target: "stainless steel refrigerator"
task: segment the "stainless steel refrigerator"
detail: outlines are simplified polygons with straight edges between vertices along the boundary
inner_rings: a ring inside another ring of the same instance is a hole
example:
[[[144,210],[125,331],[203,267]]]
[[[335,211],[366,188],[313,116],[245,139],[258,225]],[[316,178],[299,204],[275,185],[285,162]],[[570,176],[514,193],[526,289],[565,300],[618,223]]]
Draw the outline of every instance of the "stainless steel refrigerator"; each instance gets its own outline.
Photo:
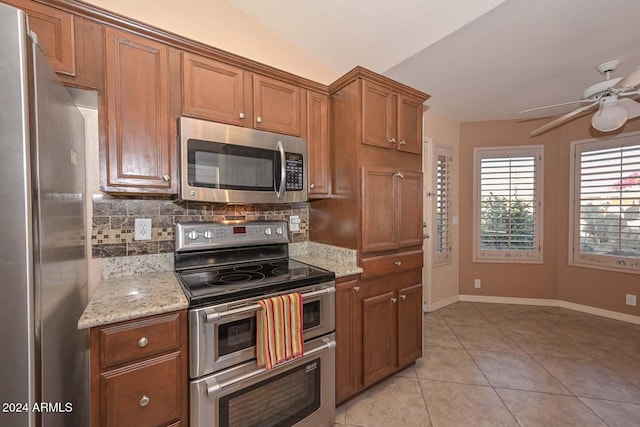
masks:
[[[26,14],[0,2],[0,390],[0,426],[20,427],[25,426],[88,426],[89,416],[88,333],[77,329],[77,322],[87,302],[86,245],[84,203],[85,194],[84,127],[82,116],[48,64],[29,31]]]

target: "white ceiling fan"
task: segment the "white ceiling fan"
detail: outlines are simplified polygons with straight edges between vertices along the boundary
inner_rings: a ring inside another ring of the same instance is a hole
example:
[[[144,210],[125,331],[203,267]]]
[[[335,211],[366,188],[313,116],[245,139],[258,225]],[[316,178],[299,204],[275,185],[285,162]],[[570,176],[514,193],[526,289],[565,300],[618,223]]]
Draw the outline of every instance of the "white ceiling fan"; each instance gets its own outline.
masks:
[[[623,126],[629,118],[640,117],[640,104],[627,97],[640,94],[640,67],[638,67],[629,74],[623,78],[611,78],[611,73],[616,69],[620,62],[619,60],[609,60],[597,66],[597,70],[605,76],[605,80],[589,87],[584,92],[581,100],[525,110],[520,113],[525,113],[555,107],[579,103],[588,103],[588,105],[578,108],[532,131],[529,136],[535,136],[572,119],[589,110],[597,108],[592,118],[592,126],[602,132],[608,132],[616,130]]]

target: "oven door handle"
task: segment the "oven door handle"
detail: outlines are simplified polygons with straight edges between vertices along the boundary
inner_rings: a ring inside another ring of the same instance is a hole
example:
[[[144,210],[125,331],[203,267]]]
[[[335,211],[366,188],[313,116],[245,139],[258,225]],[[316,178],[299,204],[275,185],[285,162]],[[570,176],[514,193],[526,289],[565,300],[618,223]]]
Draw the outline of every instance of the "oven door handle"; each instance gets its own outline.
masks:
[[[209,396],[220,393],[224,389],[262,374],[269,371],[265,368],[260,368],[246,374],[239,376],[227,381],[219,382],[212,380],[213,384],[207,383],[207,395]],[[272,368],[272,372],[284,367],[289,364],[299,361],[302,359],[309,358],[313,355],[336,347],[336,340],[325,340],[325,344],[316,348],[304,352],[303,356],[282,363]]]
[[[243,314],[249,312],[262,310],[260,304],[253,304],[248,306],[247,306],[229,310],[222,312],[218,312],[208,313],[204,316],[207,323],[213,322],[225,317],[239,314]],[[328,295],[336,292],[335,286],[331,286],[331,287],[320,290],[305,293],[301,294],[302,300],[318,296]]]

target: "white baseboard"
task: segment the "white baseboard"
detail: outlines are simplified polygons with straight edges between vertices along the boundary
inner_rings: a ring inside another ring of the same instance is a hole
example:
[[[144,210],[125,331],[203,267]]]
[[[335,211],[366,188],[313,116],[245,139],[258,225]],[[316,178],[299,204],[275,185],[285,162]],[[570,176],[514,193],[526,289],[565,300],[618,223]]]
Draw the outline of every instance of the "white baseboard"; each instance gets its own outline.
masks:
[[[505,297],[470,295],[460,295],[456,298],[460,301],[489,303],[512,304],[530,305],[559,307],[599,316],[635,324],[640,324],[640,316],[631,315],[584,305],[561,300],[547,299],[523,298]],[[432,309],[437,310],[456,301],[454,301],[443,305],[440,303],[435,304],[439,307]],[[447,301],[453,298],[449,298]]]
[[[432,304],[428,304],[427,309],[428,312],[434,311],[454,303],[460,301],[458,294],[448,298],[437,302]]]

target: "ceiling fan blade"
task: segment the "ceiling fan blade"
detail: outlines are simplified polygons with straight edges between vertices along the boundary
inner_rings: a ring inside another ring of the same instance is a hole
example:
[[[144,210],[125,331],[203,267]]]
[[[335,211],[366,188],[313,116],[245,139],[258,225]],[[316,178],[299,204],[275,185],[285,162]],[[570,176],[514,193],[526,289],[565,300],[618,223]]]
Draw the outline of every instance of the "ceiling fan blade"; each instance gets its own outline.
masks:
[[[636,117],[640,117],[640,103],[637,102],[630,99],[621,99],[620,101],[619,99],[619,104],[623,106],[627,111],[628,115],[627,117],[628,119],[632,119]]]
[[[534,108],[521,111],[518,113],[520,114],[547,109],[562,106],[574,104],[578,103],[591,102],[592,102],[592,100],[584,99],[580,100],[573,101],[557,104]]]
[[[540,134],[565,122],[570,120],[575,117],[599,104],[599,100],[589,105],[579,108],[556,119],[536,129],[530,133],[530,136],[535,136]]]
[[[614,89],[631,88],[640,85],[640,67],[637,68],[627,75],[615,85],[613,87]]]

